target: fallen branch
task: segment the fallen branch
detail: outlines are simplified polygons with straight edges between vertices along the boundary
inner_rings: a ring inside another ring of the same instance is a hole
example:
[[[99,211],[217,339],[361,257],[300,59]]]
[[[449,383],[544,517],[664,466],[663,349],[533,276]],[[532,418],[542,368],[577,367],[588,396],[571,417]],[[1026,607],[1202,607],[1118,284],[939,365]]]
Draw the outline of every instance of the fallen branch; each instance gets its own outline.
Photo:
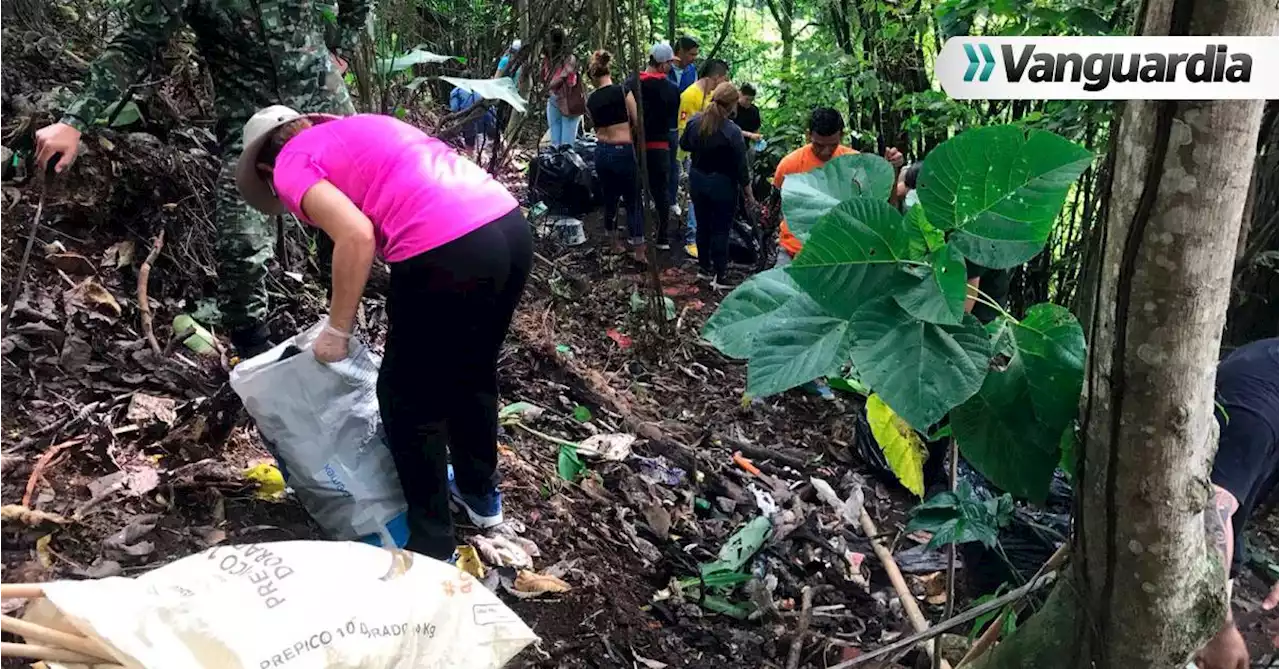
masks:
[[[802,606],[795,636],[792,640],[786,665],[787,669],[798,669],[800,657],[812,618],[812,606],[814,597],[821,592],[832,589],[831,585],[823,585],[813,586],[805,585],[802,590]]]
[[[929,625],[895,561],[891,552],[884,543],[872,519],[864,507],[860,517],[860,523],[864,533],[870,541],[875,552],[879,558],[903,606],[904,611],[916,632],[921,633],[929,629]],[[932,658],[938,649],[931,645],[924,645],[925,652]],[[950,669],[950,664],[943,660],[940,666]],[[865,655],[856,659],[862,659]]]
[[[956,669],[970,664],[996,643],[1000,636],[1003,626],[1004,619],[1009,612],[1005,611],[995,618],[983,633],[975,642],[957,665]],[[1038,571],[1032,580],[1046,573],[1056,571],[1067,559],[1069,543],[1064,543],[1058,548]],[[1023,602],[1019,601],[1013,612],[1016,616],[1021,610]]]
[[[849,669],[910,647],[916,644],[933,639],[950,630],[970,622],[990,612],[998,609],[1056,581],[1056,572],[1050,572],[1042,575],[1021,586],[985,603],[970,609],[952,618],[878,649],[864,654],[842,663],[827,668],[830,669]]]
[[[163,352],[154,334],[153,327],[153,319],[147,291],[150,272],[152,265],[158,257],[164,245],[164,231],[162,230],[153,241],[152,248],[139,270],[137,282],[137,295],[141,317],[141,324],[144,335],[147,341],[157,358],[162,358]]]
[[[20,294],[24,283],[31,253],[40,223],[43,212],[49,179],[45,177],[46,172],[42,170],[40,176],[41,189],[32,224],[20,262],[15,283],[11,289],[8,301],[4,308],[3,320],[7,329],[13,309]],[[60,158],[60,154],[50,159],[49,165],[51,169],[56,159]]]
[[[27,641],[39,643],[49,647],[62,648],[95,658],[97,663],[108,662],[116,662],[109,651],[98,641],[41,625],[6,615],[0,615],[0,630],[24,637]]]
[[[78,445],[84,441],[84,437],[78,437],[50,447],[38,459],[28,479],[22,501],[22,506],[30,507],[33,494],[44,471],[55,456],[68,447]]]

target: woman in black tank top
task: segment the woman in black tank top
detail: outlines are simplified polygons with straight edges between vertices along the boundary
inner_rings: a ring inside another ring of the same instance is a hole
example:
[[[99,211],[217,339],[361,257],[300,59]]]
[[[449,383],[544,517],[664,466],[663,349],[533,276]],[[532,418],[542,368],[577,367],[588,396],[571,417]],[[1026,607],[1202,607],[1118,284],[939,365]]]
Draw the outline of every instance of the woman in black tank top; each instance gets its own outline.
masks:
[[[644,239],[639,190],[636,183],[636,159],[633,147],[631,130],[636,118],[636,104],[633,96],[620,85],[613,83],[609,67],[611,55],[608,51],[598,50],[593,54],[587,73],[596,87],[587,100],[587,109],[596,133],[595,163],[604,200],[604,227],[610,233],[611,243],[615,251],[622,250],[617,234],[616,218],[619,198],[623,201],[626,212],[628,236],[631,244],[638,247]]]

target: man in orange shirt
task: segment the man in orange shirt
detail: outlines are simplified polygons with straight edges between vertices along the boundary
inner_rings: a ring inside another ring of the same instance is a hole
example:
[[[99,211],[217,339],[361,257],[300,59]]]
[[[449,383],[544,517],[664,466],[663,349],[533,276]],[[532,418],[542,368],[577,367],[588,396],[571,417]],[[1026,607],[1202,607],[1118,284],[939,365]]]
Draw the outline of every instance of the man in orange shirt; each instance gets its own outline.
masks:
[[[782,159],[776,168],[773,185],[779,192],[787,175],[807,172],[822,166],[835,157],[858,153],[858,151],[843,145],[844,120],[838,112],[830,108],[823,107],[812,110],[808,126],[809,144],[794,150]],[[785,266],[802,249],[802,242],[789,229],[784,219],[780,227],[777,266]],[[898,171],[903,163],[903,156],[899,150],[891,147],[885,151],[885,157]],[[780,198],[773,204],[780,207]]]

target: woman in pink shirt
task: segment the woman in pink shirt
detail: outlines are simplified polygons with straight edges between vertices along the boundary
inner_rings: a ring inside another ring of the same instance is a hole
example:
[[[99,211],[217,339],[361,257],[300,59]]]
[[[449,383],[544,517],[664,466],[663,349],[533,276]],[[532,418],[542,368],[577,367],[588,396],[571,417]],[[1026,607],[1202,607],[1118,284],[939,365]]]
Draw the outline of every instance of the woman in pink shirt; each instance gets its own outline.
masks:
[[[389,330],[378,382],[378,395],[384,427],[409,507],[410,549],[440,559],[450,559],[455,547],[449,499],[459,502],[475,525],[487,528],[502,522],[501,495],[497,487],[497,359],[530,270],[533,250],[529,227],[512,195],[484,171],[438,140],[392,117],[362,114],[344,118],[301,114],[277,105],[258,112],[245,126],[245,150],[237,168],[237,185],[248,204],[270,215],[287,211],[322,230],[335,242],[332,262],[333,288],[328,322],[313,348],[322,363],[344,359],[375,252],[390,265],[391,282],[387,303]]]

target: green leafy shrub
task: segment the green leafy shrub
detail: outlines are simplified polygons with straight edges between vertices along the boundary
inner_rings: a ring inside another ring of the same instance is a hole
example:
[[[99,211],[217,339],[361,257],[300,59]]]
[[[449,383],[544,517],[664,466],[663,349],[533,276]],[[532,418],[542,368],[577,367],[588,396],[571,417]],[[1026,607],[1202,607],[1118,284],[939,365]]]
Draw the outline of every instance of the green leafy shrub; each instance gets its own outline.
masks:
[[[956,442],[965,458],[997,486],[1035,502],[1044,499],[1063,437],[1074,418],[1083,381],[1084,339],[1080,325],[1066,309],[1050,304],[1034,305],[1021,321],[1000,309],[1001,317],[986,328],[964,309],[967,295],[966,260],[995,270],[1014,267],[1036,256],[1045,246],[1070,187],[1093,159],[1088,151],[1053,133],[1007,125],[968,130],[944,143],[927,156],[918,179],[919,202],[904,215],[887,202],[894,178],[893,168],[880,157],[864,154],[839,157],[813,172],[788,176],[781,195],[789,227],[805,244],[791,265],[757,274],[728,295],[704,328],[703,336],[727,356],[748,360],[748,395],[763,396],[779,393],[821,376],[840,374],[851,366],[865,386],[914,429],[923,433],[950,413]]]

